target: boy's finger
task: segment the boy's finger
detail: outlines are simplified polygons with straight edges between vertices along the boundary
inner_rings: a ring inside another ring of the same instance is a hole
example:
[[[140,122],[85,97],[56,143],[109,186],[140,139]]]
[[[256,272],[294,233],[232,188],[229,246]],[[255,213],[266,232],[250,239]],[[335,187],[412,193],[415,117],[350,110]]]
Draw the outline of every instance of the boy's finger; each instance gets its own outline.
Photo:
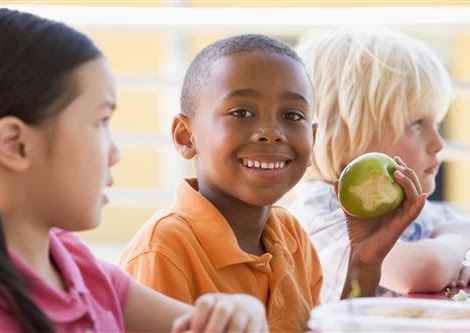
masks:
[[[422,210],[425,204],[427,198],[427,194],[422,193],[417,196],[414,202],[409,203],[412,205],[405,211],[404,217],[398,220],[393,226],[394,230],[392,231],[397,234],[397,239],[407,227],[418,217]]]
[[[457,286],[462,288],[467,287],[470,281],[470,268],[468,267],[463,267],[460,272],[460,274],[457,282]]]
[[[397,169],[396,169],[393,174],[394,177],[397,182],[401,185],[405,192],[405,200],[411,203],[411,202],[415,201],[419,193],[412,180],[408,177],[401,171]]]
[[[422,191],[422,187],[418,177],[414,170],[410,168],[402,166],[397,166],[396,170],[397,170],[401,171],[404,175],[411,179],[418,193],[421,193]]]
[[[407,167],[406,163],[401,159],[402,158],[398,156],[394,156],[395,163],[396,161],[398,165],[402,166]]]

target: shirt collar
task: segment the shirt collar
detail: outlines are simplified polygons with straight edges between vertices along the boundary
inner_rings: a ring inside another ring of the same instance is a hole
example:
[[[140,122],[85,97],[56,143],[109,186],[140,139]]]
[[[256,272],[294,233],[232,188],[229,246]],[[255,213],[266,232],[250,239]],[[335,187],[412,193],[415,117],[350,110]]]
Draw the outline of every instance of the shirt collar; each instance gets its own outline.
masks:
[[[256,257],[245,252],[239,247],[236,237],[231,228],[228,222],[216,207],[198,191],[198,186],[197,179],[192,178],[183,180],[179,183],[176,192],[176,198],[172,206],[173,209],[188,222],[196,237],[213,264],[218,269],[240,263],[249,263],[267,259],[264,257],[271,257],[268,253],[260,257]],[[296,251],[297,245],[294,237],[284,230],[278,218],[274,216],[272,210],[262,237],[268,252],[271,252],[271,248],[274,246],[280,247],[290,254]]]
[[[14,264],[20,272],[25,280],[32,298],[33,298],[53,321],[58,322],[64,322],[80,318],[87,310],[86,306],[80,302],[73,301],[78,299],[80,294],[85,294],[89,292],[85,285],[80,271],[71,255],[61,242],[56,233],[61,231],[58,229],[53,229],[49,232],[50,246],[50,254],[55,262],[66,285],[67,291],[64,292],[53,287],[36,274],[24,260],[13,252],[8,250]]]

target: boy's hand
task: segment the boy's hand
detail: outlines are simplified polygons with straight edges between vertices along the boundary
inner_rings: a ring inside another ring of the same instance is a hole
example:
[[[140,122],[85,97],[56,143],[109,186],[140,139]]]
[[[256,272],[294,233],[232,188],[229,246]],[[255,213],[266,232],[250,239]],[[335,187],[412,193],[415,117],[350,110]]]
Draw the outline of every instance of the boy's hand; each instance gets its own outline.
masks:
[[[213,333],[218,332],[268,332],[265,309],[263,304],[257,299],[248,295],[236,294],[232,295],[224,294],[206,294],[197,299],[192,310],[176,319],[173,325],[173,333],[190,332],[194,333],[205,332],[209,332]]]
[[[400,158],[396,157],[394,158],[398,165],[394,173],[394,178],[403,188],[405,192],[405,198],[403,203],[399,207],[389,214],[377,218],[363,219],[354,218],[346,213],[347,227],[351,250],[347,284],[352,279],[356,279],[361,289],[361,296],[371,295],[376,288],[380,279],[380,270],[382,262],[385,257],[392,248],[406,227],[418,217],[426,201],[427,194],[423,193],[418,177],[412,169],[408,168]],[[343,298],[349,289],[347,285],[343,291]],[[337,180],[334,185],[337,194],[338,188]]]
[[[452,281],[449,285],[449,287],[453,288],[457,287],[461,288],[465,288],[469,286],[470,282],[470,267],[464,266],[462,266],[455,281]]]

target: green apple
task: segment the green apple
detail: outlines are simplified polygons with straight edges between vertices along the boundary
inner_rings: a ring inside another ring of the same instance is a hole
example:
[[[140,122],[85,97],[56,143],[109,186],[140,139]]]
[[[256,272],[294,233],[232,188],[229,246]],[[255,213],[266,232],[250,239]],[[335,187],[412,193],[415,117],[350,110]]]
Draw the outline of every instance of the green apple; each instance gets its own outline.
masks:
[[[348,164],[342,172],[339,178],[338,193],[339,200],[344,210],[352,216],[360,218],[374,218],[389,213],[401,204],[404,198],[404,192],[402,188],[393,178],[393,173],[397,165],[395,161],[387,155],[375,152],[372,152],[361,155]]]

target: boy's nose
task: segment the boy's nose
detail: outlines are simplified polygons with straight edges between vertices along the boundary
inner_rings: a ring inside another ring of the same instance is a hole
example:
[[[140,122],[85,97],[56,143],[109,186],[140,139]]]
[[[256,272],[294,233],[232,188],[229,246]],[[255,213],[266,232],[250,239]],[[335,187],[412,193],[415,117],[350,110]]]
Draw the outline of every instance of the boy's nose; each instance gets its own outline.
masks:
[[[274,142],[276,143],[285,142],[286,140],[285,136],[283,132],[280,128],[274,126],[270,126],[268,127],[264,127],[260,128],[256,131],[255,132],[253,136],[254,141],[261,142],[265,142],[269,143]]]
[[[444,147],[444,140],[438,130],[436,129],[433,133],[432,139],[431,141],[430,148],[432,153],[437,153],[441,151]]]

